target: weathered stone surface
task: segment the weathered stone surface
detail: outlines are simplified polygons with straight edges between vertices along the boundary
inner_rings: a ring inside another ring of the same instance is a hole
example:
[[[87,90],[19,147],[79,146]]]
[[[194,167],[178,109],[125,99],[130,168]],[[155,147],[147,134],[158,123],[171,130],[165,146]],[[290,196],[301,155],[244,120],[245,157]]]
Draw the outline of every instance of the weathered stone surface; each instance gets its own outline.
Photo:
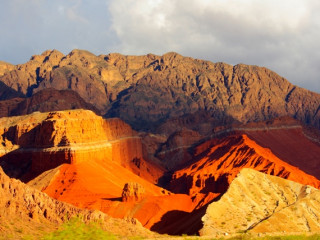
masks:
[[[1,126],[0,133],[2,137],[1,156],[1,163],[7,173],[12,176],[22,178],[24,176],[29,180],[33,177],[45,171],[56,167],[64,163],[70,164],[95,159],[96,161],[108,159],[130,169],[137,174],[144,176],[150,181],[154,181],[159,177],[157,171],[153,171],[154,167],[144,161],[142,154],[142,148],[141,141],[136,132],[131,129],[131,127],[119,119],[104,119],[88,110],[71,110],[69,111],[60,111],[45,113],[34,113],[30,115],[0,119]]]
[[[154,130],[163,123],[172,118],[178,118],[204,111],[211,118],[216,120],[211,122],[220,125],[228,121],[238,121],[244,123],[271,119],[275,117],[288,115],[319,128],[320,110],[320,95],[293,85],[285,79],[273,72],[265,68],[240,64],[233,66],[223,63],[215,63],[184,57],[176,53],[169,53],[159,56],[150,54],[143,56],[126,56],[119,54],[102,55],[98,56],[83,50],[74,50],[65,56],[55,50],[45,52],[41,55],[33,56],[30,61],[4,73],[0,80],[8,87],[21,94],[30,96],[36,92],[48,88],[54,88],[59,90],[70,89],[75,91],[87,102],[92,104],[108,117],[119,117],[127,122],[136,129]],[[194,126],[200,126],[206,130],[205,121],[202,117]],[[10,96],[7,89],[0,92],[0,99],[7,99],[6,95]]]
[[[277,177],[264,174],[251,169],[242,169],[241,171],[233,181],[228,190],[219,201],[209,204],[206,213],[202,219],[204,225],[200,232],[201,235],[209,235],[213,237],[222,236],[226,233],[230,234],[246,230],[257,233],[275,233],[282,234],[313,232],[320,232],[320,215],[318,210],[320,206],[320,191],[314,188]]]
[[[142,199],[145,193],[145,190],[143,186],[138,183],[134,182],[129,182],[124,185],[122,195],[122,201],[126,202],[133,201],[138,201]]]
[[[1,61],[0,62],[0,76],[1,76],[10,71],[14,69],[15,67],[15,66],[9,63],[8,63]]]

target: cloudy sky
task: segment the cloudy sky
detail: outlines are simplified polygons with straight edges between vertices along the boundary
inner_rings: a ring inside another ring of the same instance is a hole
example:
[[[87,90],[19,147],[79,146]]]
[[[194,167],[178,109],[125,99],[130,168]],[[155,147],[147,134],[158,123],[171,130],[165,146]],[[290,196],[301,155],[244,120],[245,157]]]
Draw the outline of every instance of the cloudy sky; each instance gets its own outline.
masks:
[[[286,78],[291,82],[297,85],[320,93],[320,0],[172,0],[0,0],[1,5],[0,12],[1,30],[0,45],[0,60],[16,64],[26,62],[31,55],[40,54],[47,49],[56,49],[66,54],[75,48],[85,49],[97,54],[106,54],[112,52],[118,52],[125,54],[139,55],[148,53],[163,54],[170,51],[175,51],[185,56],[232,64],[243,63],[268,67]]]

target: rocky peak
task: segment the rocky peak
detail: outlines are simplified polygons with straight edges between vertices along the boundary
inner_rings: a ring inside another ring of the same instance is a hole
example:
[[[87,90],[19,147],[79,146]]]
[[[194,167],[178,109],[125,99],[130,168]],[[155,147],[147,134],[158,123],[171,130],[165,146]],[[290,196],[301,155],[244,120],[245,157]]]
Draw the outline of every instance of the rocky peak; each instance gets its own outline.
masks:
[[[0,76],[1,76],[10,71],[14,69],[15,67],[14,65],[6,62],[0,61]]]
[[[28,63],[23,64],[1,76],[0,80],[9,87],[23,94],[31,95],[40,90],[47,88],[54,88],[59,90],[68,89],[76,91],[86,101],[92,104],[108,117],[119,117],[129,123],[135,128],[152,131],[166,120],[191,114],[204,110],[222,124],[226,118],[245,123],[255,121],[262,121],[282,116],[292,116],[301,121],[319,128],[320,110],[319,112],[320,95],[295,86],[279,75],[263,67],[240,64],[234,66],[223,63],[214,63],[182,56],[176,53],[167,53],[162,56],[150,54],[142,56],[126,56],[117,53],[97,56],[84,50],[74,50],[65,57],[55,51],[48,51],[38,56],[34,56]]]

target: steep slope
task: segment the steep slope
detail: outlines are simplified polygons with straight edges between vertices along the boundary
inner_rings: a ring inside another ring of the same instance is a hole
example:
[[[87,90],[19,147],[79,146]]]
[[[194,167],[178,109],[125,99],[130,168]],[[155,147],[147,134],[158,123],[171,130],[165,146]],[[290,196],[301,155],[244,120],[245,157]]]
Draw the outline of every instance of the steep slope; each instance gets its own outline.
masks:
[[[288,234],[293,233],[320,232],[319,207],[320,191],[312,187],[300,184],[277,177],[264,174],[251,169],[242,169],[241,171],[233,181],[228,190],[219,201],[209,204],[206,213],[202,219],[204,226],[200,232],[201,235],[218,236],[227,233],[233,233],[247,231],[259,233],[284,233]]]
[[[0,222],[1,226],[0,229],[2,237],[6,239],[20,239],[24,235],[31,235],[36,238],[46,232],[55,230],[61,223],[73,217],[82,216],[85,222],[99,221],[105,229],[116,234],[125,235],[123,236],[134,235],[150,236],[154,235],[146,229],[143,228],[140,223],[133,219],[124,220],[114,219],[101,212],[91,210],[79,209],[69,204],[52,199],[48,195],[26,185],[18,180],[8,178],[0,167]]]
[[[299,125],[295,125],[288,129],[282,127],[265,131],[244,131],[247,135],[261,146],[269,148],[272,152],[274,154],[282,160],[290,164],[299,168],[305,172],[316,177],[316,178],[320,179],[319,159],[320,153],[320,145],[318,141],[319,137],[312,137],[304,128]],[[316,132],[315,130],[312,131]]]
[[[243,168],[251,168],[268,174],[277,176],[304,184],[310,185],[319,188],[320,186],[320,181],[313,176],[309,175],[297,168],[283,161],[276,156],[269,150],[260,146],[246,135],[240,135],[236,134],[225,138],[209,141],[197,147],[197,157],[194,161],[186,167],[175,172],[170,183],[170,189],[174,192],[193,194],[202,193],[223,193],[227,190],[229,185],[240,171]]]
[[[171,117],[180,117],[186,114],[204,110],[208,112],[217,119],[222,120],[229,117],[241,122],[264,120],[285,115],[291,115],[305,122],[312,123],[318,127],[320,96],[315,93],[294,86],[284,79],[268,69],[255,66],[241,65],[232,66],[222,63],[213,63],[185,57],[175,53],[170,53],[160,56],[146,55],[145,59],[151,58],[150,65],[133,74],[128,80],[135,83],[128,91],[124,92],[114,104],[108,115],[118,116],[136,127],[144,128],[146,123],[152,128],[152,123],[157,124]],[[107,57],[108,62],[113,63],[121,69],[125,69],[126,63],[130,62],[129,57],[111,55]],[[141,62],[141,58],[136,62]],[[127,68],[127,72],[132,69]],[[135,108],[131,109],[133,104]]]
[[[45,52],[41,55],[33,56],[29,62],[17,66],[0,77],[0,81],[9,88],[0,93],[0,99],[12,98],[8,90],[29,96],[43,89],[54,88],[59,90],[70,89],[76,91],[87,102],[92,104],[109,117],[119,117],[127,122],[136,129],[155,130],[163,123],[172,118],[178,118],[204,111],[210,118],[215,119],[214,123],[220,125],[227,121],[238,121],[244,123],[271,119],[275,117],[288,115],[319,128],[320,110],[320,95],[295,86],[275,73],[263,67],[251,66],[241,64],[234,66],[223,63],[216,63],[184,57],[176,53],[168,53],[161,56],[150,54],[143,56],[126,56],[119,54],[110,54],[97,56],[84,50],[74,50],[65,56],[54,50]],[[202,125],[207,122],[201,117],[196,124]]]

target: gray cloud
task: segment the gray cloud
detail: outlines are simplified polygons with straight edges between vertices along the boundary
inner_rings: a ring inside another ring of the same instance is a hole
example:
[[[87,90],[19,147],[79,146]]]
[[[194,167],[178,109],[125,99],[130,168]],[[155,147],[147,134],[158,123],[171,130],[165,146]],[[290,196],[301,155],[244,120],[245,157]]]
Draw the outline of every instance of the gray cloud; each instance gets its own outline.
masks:
[[[277,72],[295,84],[315,91],[320,92],[319,63],[320,52],[317,50],[320,38],[319,15],[320,6],[316,0],[299,1],[289,0],[277,1],[271,0],[267,1],[251,0],[214,0],[210,1],[206,0],[163,0],[153,1],[147,0],[135,1],[127,0],[119,2],[114,0],[110,5],[113,22],[113,27],[119,39],[118,50],[129,54],[144,54],[152,51],[159,54],[170,51],[176,51],[184,55],[216,61],[221,61],[233,64],[242,63],[266,66]]]
[[[218,62],[222,61],[231,64],[244,63],[265,66],[275,71],[295,84],[315,91],[320,92],[320,52],[319,48],[320,36],[320,4],[318,0],[270,0],[266,1],[254,0],[123,0],[55,0],[5,0],[1,2],[0,15],[2,37],[0,39],[0,59],[14,63],[21,63],[27,61],[31,55],[38,54],[47,49],[58,49],[66,54],[74,48],[86,49],[96,54],[114,52],[136,55],[150,53],[161,54],[171,51],[176,51],[183,55]]]

